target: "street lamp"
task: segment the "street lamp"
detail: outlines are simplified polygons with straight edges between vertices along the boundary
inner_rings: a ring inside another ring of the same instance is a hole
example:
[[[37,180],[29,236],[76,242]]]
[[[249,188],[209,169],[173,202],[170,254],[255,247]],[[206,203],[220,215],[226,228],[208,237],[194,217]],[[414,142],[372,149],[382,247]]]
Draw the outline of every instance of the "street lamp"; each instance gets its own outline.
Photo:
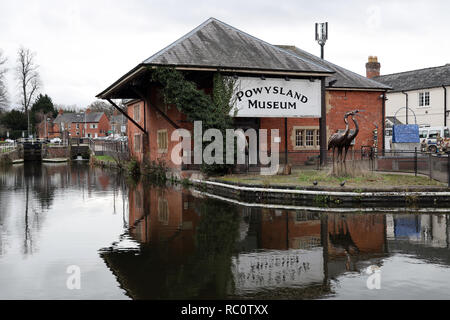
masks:
[[[328,22],[324,22],[326,23],[316,23],[315,26],[315,39],[319,44],[321,47],[321,59],[324,59],[324,48],[325,44],[328,39]]]
[[[47,141],[49,137],[47,136],[49,136],[48,131],[48,121],[49,123],[51,119],[50,118],[46,118],[45,126],[46,124],[45,129],[46,127],[46,135]]]

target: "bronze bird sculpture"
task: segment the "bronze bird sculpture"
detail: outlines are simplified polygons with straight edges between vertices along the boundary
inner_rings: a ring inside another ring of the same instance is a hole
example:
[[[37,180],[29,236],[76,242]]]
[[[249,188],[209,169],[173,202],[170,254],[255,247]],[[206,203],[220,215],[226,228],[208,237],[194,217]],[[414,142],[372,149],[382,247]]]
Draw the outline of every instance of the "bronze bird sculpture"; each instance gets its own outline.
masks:
[[[350,114],[353,122],[355,126],[355,130],[351,133],[350,132],[344,140],[344,147],[345,151],[344,155],[343,162],[345,162],[348,150],[349,149],[351,145],[353,140],[355,139],[359,132],[359,127],[358,122],[355,118],[359,111],[357,110],[356,110]]]
[[[330,137],[328,145],[328,150],[333,150],[333,162],[334,164],[335,155],[335,151],[337,147],[338,151],[337,159],[338,163],[340,157],[342,161],[342,152],[347,142],[350,130],[349,129],[348,117],[351,116],[353,117],[358,111],[359,110],[356,110],[348,112],[344,115],[344,121],[346,125],[345,131],[343,132],[339,132],[335,133]]]

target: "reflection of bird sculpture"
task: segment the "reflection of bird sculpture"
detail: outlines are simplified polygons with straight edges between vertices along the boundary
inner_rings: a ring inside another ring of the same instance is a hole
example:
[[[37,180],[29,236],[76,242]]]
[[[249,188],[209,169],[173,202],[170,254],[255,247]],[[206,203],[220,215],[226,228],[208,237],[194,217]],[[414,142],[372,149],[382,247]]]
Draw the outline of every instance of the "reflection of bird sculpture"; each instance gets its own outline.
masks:
[[[351,115],[352,120],[355,126],[355,128],[354,132],[351,133],[347,135],[347,136],[344,140],[344,145],[345,151],[344,155],[343,162],[345,162],[348,150],[350,147],[354,139],[355,139],[359,132],[359,126],[357,121],[355,118],[355,117],[359,111],[357,110],[355,110]]]
[[[346,142],[349,135],[349,127],[348,118],[351,114],[352,117],[359,111],[357,110],[349,112],[347,112],[344,116],[344,121],[346,125],[345,131],[343,132],[339,132],[335,133],[330,137],[328,145],[328,150],[332,149],[333,151],[333,162],[334,164],[334,160],[335,150],[337,147],[338,151],[337,159],[338,163],[340,157],[342,161],[342,152]]]

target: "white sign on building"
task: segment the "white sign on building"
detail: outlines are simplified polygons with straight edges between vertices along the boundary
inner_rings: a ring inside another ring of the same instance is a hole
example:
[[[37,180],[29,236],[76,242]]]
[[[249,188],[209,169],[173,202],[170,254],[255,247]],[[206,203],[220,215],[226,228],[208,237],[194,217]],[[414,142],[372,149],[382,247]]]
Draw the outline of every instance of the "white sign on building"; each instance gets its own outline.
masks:
[[[320,80],[299,79],[291,79],[288,81],[283,78],[267,78],[264,80],[260,78],[246,77],[240,77],[237,81],[235,94],[233,98],[234,102],[234,106],[230,114],[235,117],[312,117],[317,118],[321,117],[321,84]]]

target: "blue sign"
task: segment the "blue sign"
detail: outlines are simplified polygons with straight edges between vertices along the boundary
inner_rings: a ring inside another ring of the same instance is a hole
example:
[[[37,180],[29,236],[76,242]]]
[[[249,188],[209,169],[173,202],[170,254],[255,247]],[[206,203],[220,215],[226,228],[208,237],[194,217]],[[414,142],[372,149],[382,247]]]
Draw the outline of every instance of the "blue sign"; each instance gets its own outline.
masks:
[[[393,128],[393,133],[392,142],[395,143],[420,143],[419,132],[419,126],[415,124],[413,125],[394,125]]]

